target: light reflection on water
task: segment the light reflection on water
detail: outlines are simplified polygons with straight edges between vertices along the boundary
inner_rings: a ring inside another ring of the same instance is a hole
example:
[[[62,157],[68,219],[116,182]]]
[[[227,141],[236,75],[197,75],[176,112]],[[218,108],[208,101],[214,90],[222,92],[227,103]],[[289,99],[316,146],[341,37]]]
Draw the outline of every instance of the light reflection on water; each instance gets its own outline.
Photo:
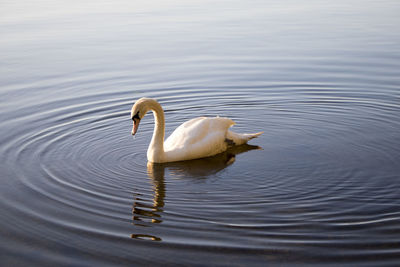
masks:
[[[2,265],[101,265],[162,264],[169,265],[206,263],[212,265],[319,264],[394,265],[399,262],[400,174],[400,97],[399,4],[395,1],[316,1],[300,3],[296,1],[205,2],[201,1],[146,2],[131,1],[74,3],[69,1],[37,1],[33,4],[14,0],[1,2],[0,83],[0,207],[2,218],[0,225],[0,257]],[[131,138],[129,113],[132,103],[141,96],[157,98],[165,110],[167,135],[183,122],[198,116],[225,116],[235,120],[234,130],[238,132],[266,132],[247,146],[242,146],[212,158],[179,163],[147,164],[146,153],[155,122],[147,115],[135,140]]]
[[[147,204],[140,198],[140,194],[137,194],[134,199],[133,209],[132,209],[134,225],[145,227],[149,227],[149,223],[162,223],[162,215],[165,202],[164,200],[166,196],[165,172],[168,171],[170,177],[185,179],[206,179],[210,176],[212,176],[234,163],[236,155],[255,149],[261,149],[260,147],[246,144],[231,148],[225,152],[215,156],[207,158],[180,162],[162,163],[163,164],[148,162],[147,165],[147,173],[153,188],[153,199],[151,205]],[[132,238],[136,238],[140,239],[147,238],[154,241],[161,241],[163,238],[142,234],[131,234]]]

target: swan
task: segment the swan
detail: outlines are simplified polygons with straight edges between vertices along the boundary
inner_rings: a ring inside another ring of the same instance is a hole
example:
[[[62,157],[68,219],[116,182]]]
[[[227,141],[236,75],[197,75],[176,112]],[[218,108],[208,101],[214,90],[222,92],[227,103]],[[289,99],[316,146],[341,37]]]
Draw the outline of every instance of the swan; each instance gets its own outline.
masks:
[[[149,98],[139,98],[132,107],[131,112],[131,118],[133,122],[132,135],[137,133],[140,122],[148,111],[152,111],[155,119],[155,125],[153,135],[147,151],[147,158],[149,162],[160,163],[173,162],[203,158],[216,155],[225,151],[231,146],[244,144],[248,141],[262,134],[263,132],[248,134],[240,134],[230,131],[229,128],[235,124],[231,119],[220,117],[198,117],[185,122],[177,128],[164,142],[165,132],[165,121],[164,112],[161,106],[155,99]]]

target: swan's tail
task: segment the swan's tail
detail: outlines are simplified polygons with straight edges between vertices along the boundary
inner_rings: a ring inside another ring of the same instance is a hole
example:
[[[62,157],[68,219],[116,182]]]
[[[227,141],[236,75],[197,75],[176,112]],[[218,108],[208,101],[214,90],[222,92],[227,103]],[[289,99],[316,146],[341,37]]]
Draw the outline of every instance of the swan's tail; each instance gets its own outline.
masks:
[[[252,133],[250,134],[241,134],[233,132],[228,130],[226,138],[228,143],[234,145],[241,145],[246,143],[250,140],[257,137],[263,133],[265,132]]]

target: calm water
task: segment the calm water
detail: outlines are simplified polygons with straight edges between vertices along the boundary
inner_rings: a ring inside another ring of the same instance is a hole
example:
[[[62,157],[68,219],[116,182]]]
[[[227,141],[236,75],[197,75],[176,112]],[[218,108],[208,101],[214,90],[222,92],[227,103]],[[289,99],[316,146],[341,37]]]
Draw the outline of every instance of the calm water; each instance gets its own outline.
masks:
[[[40,1],[2,0],[0,4],[0,212],[0,264],[6,266],[47,266],[75,265],[80,266],[165,264],[251,266],[271,264],[308,264],[395,265],[400,263],[400,6],[397,0],[373,1],[342,0],[336,1],[86,1]],[[131,137],[130,109],[135,100],[143,96],[157,98],[165,109],[167,135],[181,123],[196,116],[228,116],[236,121],[235,130],[239,132],[266,132],[248,146],[239,147],[213,158],[180,163],[147,165],[146,152],[153,128],[153,117],[149,115],[143,120],[136,138]]]

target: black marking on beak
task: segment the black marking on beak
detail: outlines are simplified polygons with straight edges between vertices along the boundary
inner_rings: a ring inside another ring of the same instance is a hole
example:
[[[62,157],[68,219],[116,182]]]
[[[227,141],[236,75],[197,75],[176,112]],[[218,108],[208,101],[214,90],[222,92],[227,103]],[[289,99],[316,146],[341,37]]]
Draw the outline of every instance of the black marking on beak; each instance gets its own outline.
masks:
[[[139,111],[130,119],[135,120],[136,118],[139,122],[141,120],[139,116]]]

